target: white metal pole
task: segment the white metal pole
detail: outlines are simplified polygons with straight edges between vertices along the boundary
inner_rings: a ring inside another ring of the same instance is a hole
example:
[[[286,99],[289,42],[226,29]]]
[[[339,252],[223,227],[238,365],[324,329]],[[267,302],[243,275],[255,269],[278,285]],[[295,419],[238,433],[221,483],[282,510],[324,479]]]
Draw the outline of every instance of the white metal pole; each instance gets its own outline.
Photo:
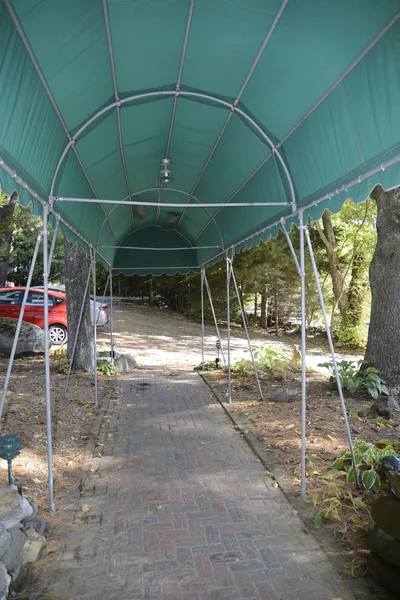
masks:
[[[109,269],[110,287],[110,335],[111,357],[111,365],[114,366],[114,350],[113,329],[113,287],[112,272],[112,268]]]
[[[1,418],[12,369],[19,338],[25,308],[36,262],[39,248],[42,237],[42,232],[40,232],[37,237],[36,243],[31,263],[26,286],[23,297],[20,313],[18,319],[12,347],[9,360],[7,371],[3,388],[0,406],[0,418]]]
[[[248,329],[244,312],[235,275],[232,263],[231,270],[232,278],[234,285],[241,313],[243,325],[245,331],[252,362],[259,390],[261,400],[264,400],[258,372],[254,358],[253,352],[249,335]]]
[[[52,243],[51,246],[48,259],[49,270],[49,274],[50,273],[53,257],[55,248],[56,240],[58,233],[60,219],[57,215],[56,220],[56,224],[53,233]]]
[[[65,387],[64,388],[64,398],[66,398],[69,382],[73,364],[77,343],[78,338],[86,300],[88,292],[90,278],[91,274],[92,267],[92,263],[90,260],[90,264],[84,293],[80,310],[80,312],[76,329],[74,342],[68,369]]]
[[[357,465],[355,458],[352,439],[342,387],[338,371],[336,357],[326,311],[325,304],[321,287],[318,272],[316,265],[315,258],[309,233],[307,226],[305,232],[308,247],[312,264],[314,275],[316,281],[320,303],[324,319],[325,327],[333,363],[336,380],[341,403],[342,412],[344,419],[349,447],[350,449],[357,487],[359,487],[359,479]]]
[[[93,357],[94,379],[94,396],[95,406],[98,407],[98,392],[97,369],[97,339],[96,316],[96,251],[94,250],[92,259],[92,270],[93,292]]]
[[[48,278],[49,274],[48,269],[48,220],[49,208],[46,203],[43,207],[43,273],[44,295],[44,333],[45,355],[45,379],[46,411],[47,441],[48,467],[48,479],[49,509],[51,513],[55,511],[53,488],[52,453],[52,423],[51,406],[50,383],[49,335],[48,310]]]
[[[306,491],[306,301],[305,278],[304,234],[303,211],[299,210],[299,217],[300,245],[300,271],[301,293],[301,340],[302,362],[302,388],[301,443],[301,495],[305,497]]]
[[[101,306],[103,306],[104,302],[108,287],[109,282],[109,278],[110,276],[108,275],[102,298],[101,302]],[[96,324],[97,325],[100,315],[100,309],[97,315]]]
[[[225,355],[224,353],[223,346],[219,329],[213,304],[211,292],[209,284],[206,275],[205,270],[204,272],[204,276],[205,284],[209,300],[212,313],[215,326],[219,342],[220,342],[221,349],[221,353],[223,358],[224,365],[226,365]]]
[[[231,269],[231,265],[229,257],[228,252],[226,252],[226,278],[227,300],[227,338],[228,376],[228,402],[231,403],[232,401],[231,376],[231,367],[230,344],[230,285]]]
[[[202,268],[201,273],[201,319],[202,341],[202,369],[204,369],[204,339],[205,335],[204,318],[204,271]]]

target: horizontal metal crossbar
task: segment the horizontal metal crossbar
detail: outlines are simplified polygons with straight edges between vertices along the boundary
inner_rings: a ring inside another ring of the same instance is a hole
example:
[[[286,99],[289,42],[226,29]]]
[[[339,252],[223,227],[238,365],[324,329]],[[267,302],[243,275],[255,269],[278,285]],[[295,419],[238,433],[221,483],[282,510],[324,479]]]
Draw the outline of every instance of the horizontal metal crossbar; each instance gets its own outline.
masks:
[[[54,197],[53,200],[56,202],[90,203],[98,204],[100,202],[103,204],[124,205],[161,207],[186,208],[224,208],[247,207],[274,206],[287,206],[291,204],[290,202],[264,202],[242,203],[233,203],[229,204],[221,203],[202,203],[198,204],[180,203],[164,203],[140,201],[103,199],[99,200],[91,198]]]

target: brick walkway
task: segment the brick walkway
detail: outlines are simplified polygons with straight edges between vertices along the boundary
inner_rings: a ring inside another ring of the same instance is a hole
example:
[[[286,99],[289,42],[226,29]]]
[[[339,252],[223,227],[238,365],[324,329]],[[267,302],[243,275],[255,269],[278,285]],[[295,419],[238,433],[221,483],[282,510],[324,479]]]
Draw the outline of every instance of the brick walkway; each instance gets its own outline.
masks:
[[[354,598],[335,572],[312,536],[303,532],[303,525],[279,489],[275,488],[262,467],[198,375],[192,372],[169,374],[157,371],[138,371],[128,383],[124,394],[111,404],[105,416],[89,474],[82,491],[81,506],[68,533],[64,553],[45,596],[53,599],[126,600],[350,600]]]

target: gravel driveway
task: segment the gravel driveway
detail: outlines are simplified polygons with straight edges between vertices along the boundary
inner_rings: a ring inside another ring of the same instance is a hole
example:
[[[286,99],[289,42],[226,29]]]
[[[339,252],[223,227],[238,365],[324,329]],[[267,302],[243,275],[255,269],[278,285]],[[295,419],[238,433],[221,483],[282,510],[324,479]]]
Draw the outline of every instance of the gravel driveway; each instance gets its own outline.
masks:
[[[116,350],[129,349],[134,350],[139,364],[145,366],[162,366],[186,369],[191,369],[201,361],[201,326],[180,314],[165,310],[137,304],[126,304],[120,303],[114,306],[113,314],[114,318],[114,339],[116,343]],[[281,338],[277,339],[274,335],[256,335],[250,333],[252,344],[266,344],[291,356],[294,340]],[[245,351],[248,346],[243,330],[235,327],[231,333],[232,360],[250,356]],[[330,359],[330,354],[326,351],[315,347],[311,339],[307,355],[307,364],[314,369],[320,370],[317,365]],[[207,324],[205,328],[205,360],[213,360],[217,354],[215,345],[217,338],[214,326]],[[99,347],[109,348],[110,329],[108,325],[98,330]],[[226,347],[227,330],[225,326],[220,328],[222,343]],[[338,354],[338,359],[357,359],[362,357]],[[321,370],[327,373],[326,369]]]

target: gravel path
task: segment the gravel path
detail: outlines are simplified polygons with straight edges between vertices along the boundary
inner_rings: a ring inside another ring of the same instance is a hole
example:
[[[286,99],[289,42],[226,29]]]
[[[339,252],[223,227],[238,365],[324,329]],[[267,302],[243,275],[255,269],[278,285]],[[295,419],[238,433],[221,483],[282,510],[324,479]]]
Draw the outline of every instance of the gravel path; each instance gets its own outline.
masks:
[[[139,364],[145,366],[161,366],[190,369],[201,362],[201,329],[200,324],[196,323],[177,313],[136,304],[125,304],[119,303],[114,308],[114,338],[116,342],[116,349],[134,349]],[[274,335],[255,335],[251,333],[251,340],[253,345],[266,344],[291,356],[294,340],[281,338],[277,339]],[[244,332],[239,328],[234,328],[231,334],[232,361],[240,357],[249,357],[246,351],[248,347]],[[330,360],[329,352],[316,347],[311,339],[307,355],[307,362],[308,366],[326,373],[326,369],[319,369],[317,364]],[[217,337],[214,325],[205,325],[205,360],[213,360],[217,354],[215,345]],[[105,349],[109,343],[110,330],[108,325],[98,331],[99,344]],[[225,347],[227,335],[226,327],[221,327],[222,345]],[[360,359],[360,356],[338,354],[338,359]]]

